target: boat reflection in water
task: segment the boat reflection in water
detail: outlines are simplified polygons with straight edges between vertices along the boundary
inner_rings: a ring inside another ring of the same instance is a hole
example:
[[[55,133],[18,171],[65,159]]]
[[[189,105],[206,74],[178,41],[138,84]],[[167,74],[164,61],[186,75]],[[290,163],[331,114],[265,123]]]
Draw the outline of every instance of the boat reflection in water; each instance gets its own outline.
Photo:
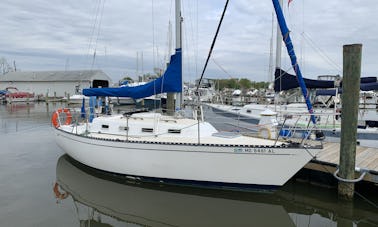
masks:
[[[77,212],[80,220],[80,226],[125,226],[125,223],[130,223],[134,226],[318,226],[322,225],[333,226],[343,223],[351,226],[356,223],[361,223],[365,226],[376,226],[378,222],[375,210],[366,211],[352,210],[354,219],[347,216],[346,208],[337,205],[337,201],[318,202],[316,195],[310,199],[296,194],[301,192],[278,191],[274,194],[202,189],[178,186],[161,185],[156,183],[146,183],[118,176],[93,169],[77,162],[65,154],[59,158],[56,171],[57,183],[53,193],[61,199],[72,197]],[[303,187],[300,191],[306,191]],[[318,194],[322,193],[317,190]],[[322,209],[324,205],[326,209]]]

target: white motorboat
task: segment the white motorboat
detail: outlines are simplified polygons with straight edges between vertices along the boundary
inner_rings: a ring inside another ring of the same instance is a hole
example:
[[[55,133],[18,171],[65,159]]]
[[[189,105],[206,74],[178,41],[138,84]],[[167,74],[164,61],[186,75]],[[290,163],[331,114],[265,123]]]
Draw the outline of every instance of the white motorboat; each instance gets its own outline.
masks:
[[[61,99],[69,104],[82,104],[83,100],[83,99],[88,102],[89,101],[89,97],[85,96],[81,94],[77,94],[73,95],[68,97],[69,98],[65,97]]]

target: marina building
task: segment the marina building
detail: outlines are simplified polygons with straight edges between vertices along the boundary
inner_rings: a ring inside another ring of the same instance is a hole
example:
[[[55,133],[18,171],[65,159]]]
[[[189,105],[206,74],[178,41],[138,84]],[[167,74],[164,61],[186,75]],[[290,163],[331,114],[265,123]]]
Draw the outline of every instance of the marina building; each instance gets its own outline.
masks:
[[[19,91],[23,91],[33,93],[40,98],[51,97],[59,98],[81,93],[83,88],[109,87],[111,83],[110,77],[101,70],[76,70],[74,71],[32,71],[14,72],[10,72],[0,76],[0,90],[4,90],[8,87],[16,87]]]

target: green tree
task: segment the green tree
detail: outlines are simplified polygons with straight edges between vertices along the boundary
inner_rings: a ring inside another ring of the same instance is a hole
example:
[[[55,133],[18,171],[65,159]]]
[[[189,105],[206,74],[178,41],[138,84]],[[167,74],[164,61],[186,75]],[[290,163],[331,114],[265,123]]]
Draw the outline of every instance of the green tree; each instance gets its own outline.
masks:
[[[232,78],[230,79],[222,79],[216,80],[216,89],[223,90],[224,88],[237,89],[251,89],[252,87],[258,89],[264,89],[268,88],[269,84],[269,82],[260,82],[250,81],[249,79],[243,78],[239,80],[237,79]]]
[[[243,78],[239,80],[239,82],[240,88],[245,89],[250,89],[252,87],[252,83],[249,79]]]
[[[268,88],[269,84],[269,82],[252,82],[252,87],[254,87],[256,89],[264,89]]]
[[[133,82],[133,79],[131,77],[127,76],[124,77],[120,80],[123,81]]]

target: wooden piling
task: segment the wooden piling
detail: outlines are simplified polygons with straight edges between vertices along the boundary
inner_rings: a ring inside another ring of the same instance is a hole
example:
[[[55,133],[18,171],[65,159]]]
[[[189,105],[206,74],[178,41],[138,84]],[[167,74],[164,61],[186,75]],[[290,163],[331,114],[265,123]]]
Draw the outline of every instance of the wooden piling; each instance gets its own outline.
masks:
[[[344,179],[354,179],[355,175],[356,149],[357,143],[357,126],[358,116],[359,96],[360,86],[361,62],[362,44],[343,45],[343,66],[342,95],[342,111],[341,134],[339,176]],[[338,192],[340,196],[349,199],[353,199],[354,189],[354,183],[340,182],[338,186]]]

